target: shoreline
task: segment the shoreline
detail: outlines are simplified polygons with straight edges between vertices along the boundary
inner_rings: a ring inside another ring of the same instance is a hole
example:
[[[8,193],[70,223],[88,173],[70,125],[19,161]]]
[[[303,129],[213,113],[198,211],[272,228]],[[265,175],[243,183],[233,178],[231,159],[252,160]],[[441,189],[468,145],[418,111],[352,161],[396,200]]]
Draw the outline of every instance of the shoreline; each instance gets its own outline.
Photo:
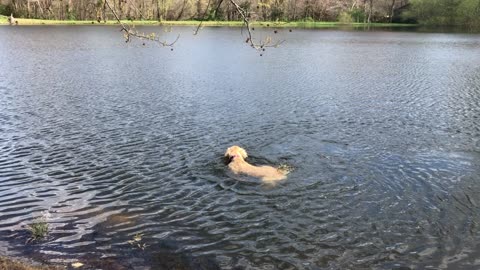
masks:
[[[415,27],[419,25],[413,24],[385,23],[352,23],[348,24],[337,22],[306,22],[302,21],[292,22],[272,22],[266,21],[264,22],[252,22],[250,26],[257,27],[286,28],[311,28],[346,27],[371,27],[375,28],[388,27]],[[244,26],[242,21],[172,21],[163,21],[161,22],[148,20],[134,21],[122,20],[122,23],[140,26],[198,26],[201,22],[203,27],[240,27]],[[90,20],[86,21],[72,20],[53,20],[35,19],[15,18],[19,26],[54,25],[113,25],[119,25],[118,21],[112,20],[99,22]],[[8,21],[6,16],[0,16],[0,25],[9,25]]]
[[[65,269],[65,267],[63,266],[57,266],[31,261],[25,259],[7,256],[0,256],[0,269],[5,269],[28,270],[56,270]]]

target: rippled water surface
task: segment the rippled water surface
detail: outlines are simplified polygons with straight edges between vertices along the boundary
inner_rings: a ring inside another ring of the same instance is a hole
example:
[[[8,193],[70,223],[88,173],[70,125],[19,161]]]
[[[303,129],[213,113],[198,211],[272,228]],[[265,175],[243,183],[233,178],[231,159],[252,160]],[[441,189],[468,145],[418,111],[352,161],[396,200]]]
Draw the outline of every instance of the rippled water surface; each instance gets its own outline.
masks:
[[[87,268],[118,269],[306,269],[479,269],[480,260],[480,35],[435,33],[324,31],[282,31],[277,35],[287,40],[282,48],[267,50],[262,56],[246,46],[239,29],[207,28],[194,37],[191,28],[181,28],[165,34],[172,38],[180,32],[181,38],[173,51],[150,44],[125,44],[116,27],[40,27],[0,27],[0,253],[63,264],[76,260],[84,262]],[[296,168],[287,180],[274,187],[264,185],[250,178],[229,174],[221,158],[225,149],[234,144],[246,147],[253,164],[288,164]],[[27,243],[29,235],[24,226],[40,216],[47,211],[51,231],[46,240]]]

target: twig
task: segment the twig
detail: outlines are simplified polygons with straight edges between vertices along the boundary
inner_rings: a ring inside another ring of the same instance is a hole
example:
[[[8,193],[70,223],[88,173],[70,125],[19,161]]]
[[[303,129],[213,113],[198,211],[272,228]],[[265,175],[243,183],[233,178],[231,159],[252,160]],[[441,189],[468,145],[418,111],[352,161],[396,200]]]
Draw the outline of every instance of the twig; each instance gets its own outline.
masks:
[[[207,4],[207,6],[202,16],[199,24],[194,32],[194,35],[197,35],[202,26],[205,19],[205,16],[211,3],[211,0],[209,0]],[[225,0],[220,0],[217,5],[218,6],[214,9],[214,13],[215,13],[219,10],[220,6],[223,2]]]
[[[257,50],[264,50],[264,48],[271,47],[277,47],[281,45],[284,41],[285,40],[277,41],[279,42],[272,43],[272,39],[269,37],[266,38],[259,43],[255,43],[253,39],[252,31],[250,23],[247,12],[234,0],[229,0],[230,2],[235,8],[239,13],[242,18],[243,22],[246,27],[247,31],[247,36],[246,43],[249,43],[251,47]]]
[[[277,47],[281,45],[284,41],[284,40],[273,42],[271,37],[267,37],[258,43],[254,41],[251,25],[249,18],[248,12],[241,7],[235,0],[228,0],[235,8],[242,18],[243,23],[247,30],[247,36],[246,43],[249,43],[251,47],[257,50],[264,50],[269,47]],[[110,5],[109,0],[105,0],[105,3],[112,12],[117,22],[121,25],[121,29],[124,33],[124,37],[126,42],[131,42],[131,36],[142,40],[144,39],[156,42],[163,46],[173,47],[180,37],[180,34],[173,42],[169,42],[161,40],[154,33],[147,35],[144,33],[140,33],[132,27],[128,25],[123,23],[114,8]],[[198,33],[202,26],[204,21],[212,0],[209,0],[206,8],[202,16],[201,20],[199,24],[194,32],[194,35],[199,34]],[[218,10],[223,0],[220,0],[217,6],[216,10]]]
[[[105,0],[105,2],[108,7],[112,12],[115,18],[122,28],[121,31],[125,32],[124,33],[125,42],[127,42],[127,43],[131,41],[131,37],[135,37],[142,40],[144,39],[156,42],[162,46],[171,47],[179,40],[180,36],[179,34],[176,39],[172,42],[163,41],[153,33],[147,35],[144,33],[140,33],[132,27],[128,25],[123,23],[120,19],[116,11],[111,6],[108,0]]]
[[[195,31],[194,30],[194,35],[197,35],[199,31],[200,30],[202,25],[205,18],[205,16],[208,11],[211,1],[212,0],[209,0],[207,4],[207,6],[201,17],[200,23],[198,25]]]

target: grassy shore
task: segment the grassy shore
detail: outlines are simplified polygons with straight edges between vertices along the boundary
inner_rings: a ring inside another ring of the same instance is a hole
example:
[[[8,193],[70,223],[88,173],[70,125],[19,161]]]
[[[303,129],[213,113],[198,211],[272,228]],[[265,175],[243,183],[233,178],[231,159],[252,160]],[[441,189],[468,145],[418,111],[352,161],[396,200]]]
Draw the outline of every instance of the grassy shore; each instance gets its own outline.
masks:
[[[0,269],[13,270],[57,270],[64,269],[63,267],[40,265],[32,265],[32,264],[17,260],[9,259],[11,258],[1,257],[0,255]]]
[[[322,28],[346,26],[353,27],[403,27],[416,26],[411,24],[374,23],[368,24],[362,23],[342,24],[338,22],[305,22],[300,21],[296,22],[253,22],[252,27],[264,27],[287,28]],[[103,21],[99,23],[97,21],[59,20],[27,19],[21,18],[15,18],[18,22],[19,25],[117,25],[118,21],[111,20],[104,23]],[[129,21],[125,20],[124,23],[138,25],[157,25],[180,26],[198,26],[200,22],[198,21],[162,21],[164,22],[141,20],[143,21]],[[243,26],[243,22],[239,21],[204,21],[201,26],[218,26],[239,27]],[[0,24],[7,25],[8,21],[6,16],[0,16]]]

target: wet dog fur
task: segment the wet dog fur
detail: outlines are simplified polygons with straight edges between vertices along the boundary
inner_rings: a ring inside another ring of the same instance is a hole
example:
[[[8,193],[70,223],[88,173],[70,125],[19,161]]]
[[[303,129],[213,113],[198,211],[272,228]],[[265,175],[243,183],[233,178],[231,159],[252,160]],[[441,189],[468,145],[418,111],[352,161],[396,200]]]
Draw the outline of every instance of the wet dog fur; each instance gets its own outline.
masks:
[[[272,183],[281,180],[286,179],[288,171],[266,165],[262,166],[256,166],[252,165],[245,161],[248,156],[246,150],[238,146],[235,145],[228,148],[225,153],[225,156],[228,160],[228,166],[231,171],[235,174],[243,174],[258,178],[265,182]]]

